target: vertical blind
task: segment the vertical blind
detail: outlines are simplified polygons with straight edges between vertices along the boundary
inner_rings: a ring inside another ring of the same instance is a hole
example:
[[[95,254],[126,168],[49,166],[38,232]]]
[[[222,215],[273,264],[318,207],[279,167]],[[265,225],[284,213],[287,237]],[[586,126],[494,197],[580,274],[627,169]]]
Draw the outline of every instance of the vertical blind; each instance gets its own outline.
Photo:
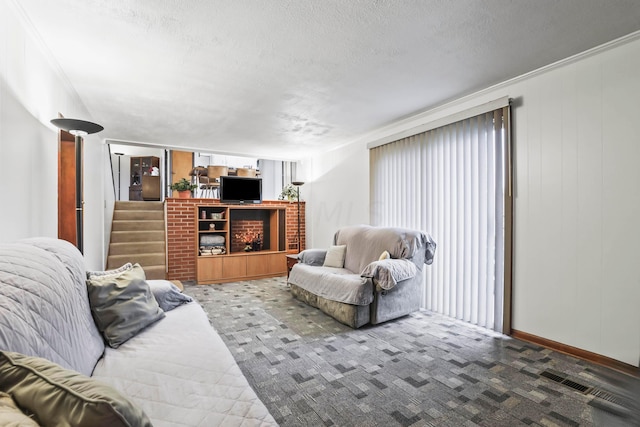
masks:
[[[510,208],[510,197],[507,193],[510,176],[508,129],[509,108],[505,107],[370,149],[371,219],[372,225],[405,227],[423,230],[431,234],[438,245],[433,265],[424,267],[425,283],[422,306],[427,309],[498,331],[503,332],[505,272],[505,240],[510,234],[510,225],[506,224],[505,211]]]

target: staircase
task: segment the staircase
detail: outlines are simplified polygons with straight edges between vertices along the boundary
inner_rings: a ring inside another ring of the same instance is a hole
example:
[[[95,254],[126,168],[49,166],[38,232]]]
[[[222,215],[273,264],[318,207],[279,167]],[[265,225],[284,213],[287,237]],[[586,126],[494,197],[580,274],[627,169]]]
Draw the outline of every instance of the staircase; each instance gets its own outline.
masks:
[[[114,211],[107,263],[107,269],[117,268],[128,262],[138,263],[143,267],[147,279],[166,279],[165,220],[163,202],[121,201],[116,201]]]

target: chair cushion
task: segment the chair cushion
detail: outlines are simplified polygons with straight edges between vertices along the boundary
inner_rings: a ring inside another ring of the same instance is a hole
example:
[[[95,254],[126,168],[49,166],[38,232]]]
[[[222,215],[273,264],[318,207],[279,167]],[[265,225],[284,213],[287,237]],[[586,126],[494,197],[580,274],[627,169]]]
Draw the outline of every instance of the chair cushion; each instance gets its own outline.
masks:
[[[373,289],[372,280],[368,278],[364,278],[344,268],[336,268],[320,266],[315,266],[299,263],[294,265],[289,275],[288,282],[328,300],[357,305],[369,305],[373,300]]]
[[[346,245],[339,245],[337,246],[332,246],[327,250],[323,265],[325,267],[343,268],[345,259],[346,249]]]

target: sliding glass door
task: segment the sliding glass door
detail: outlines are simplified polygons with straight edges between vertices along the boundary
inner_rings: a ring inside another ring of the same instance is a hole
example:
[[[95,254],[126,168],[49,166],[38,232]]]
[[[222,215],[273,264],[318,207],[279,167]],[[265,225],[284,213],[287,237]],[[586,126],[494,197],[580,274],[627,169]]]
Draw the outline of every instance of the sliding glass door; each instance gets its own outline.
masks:
[[[438,246],[433,266],[424,267],[425,283],[423,303],[424,308],[501,332],[510,333],[511,219],[509,119],[509,107],[507,106],[375,147],[370,150],[371,192],[371,220],[373,225],[398,226],[418,229],[431,233]]]

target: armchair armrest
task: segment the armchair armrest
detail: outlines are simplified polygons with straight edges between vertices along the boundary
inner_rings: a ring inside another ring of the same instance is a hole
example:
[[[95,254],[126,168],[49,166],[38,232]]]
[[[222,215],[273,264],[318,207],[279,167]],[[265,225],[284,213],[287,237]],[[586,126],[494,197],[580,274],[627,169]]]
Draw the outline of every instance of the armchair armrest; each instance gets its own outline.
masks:
[[[375,261],[366,266],[361,275],[361,277],[371,278],[377,286],[384,290],[388,290],[394,287],[399,282],[415,277],[417,273],[418,269],[414,263],[405,259],[386,259]]]
[[[323,266],[327,250],[325,249],[306,249],[298,254],[298,260],[302,263],[314,266]]]

